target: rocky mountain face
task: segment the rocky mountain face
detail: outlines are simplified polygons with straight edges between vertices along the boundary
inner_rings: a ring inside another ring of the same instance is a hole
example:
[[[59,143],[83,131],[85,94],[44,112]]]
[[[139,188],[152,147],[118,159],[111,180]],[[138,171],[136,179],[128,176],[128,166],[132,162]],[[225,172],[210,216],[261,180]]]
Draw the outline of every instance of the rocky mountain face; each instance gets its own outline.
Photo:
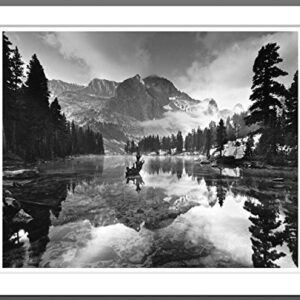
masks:
[[[114,152],[118,152],[123,151],[125,139],[137,137],[147,134],[167,134],[176,133],[177,130],[185,131],[200,126],[206,126],[207,120],[213,120],[230,115],[231,111],[219,111],[217,103],[214,99],[195,100],[185,93],[177,89],[172,82],[165,78],[154,75],[142,79],[140,75],[136,75],[127,79],[120,83],[103,79],[94,79],[86,86],[82,86],[68,83],[58,80],[53,80],[49,81],[49,88],[52,97],[58,97],[59,102],[67,118],[74,121],[81,126],[89,126],[94,130],[99,131],[103,133],[106,148]],[[241,109],[238,106],[236,110]]]
[[[49,80],[48,83],[48,87],[51,93],[51,98],[55,98],[56,97],[65,91],[77,91],[84,88],[84,86],[79,85],[65,82],[60,80],[55,80]]]
[[[119,83],[115,82],[116,81],[111,81],[104,79],[100,79],[94,78],[88,85],[88,86],[81,90],[82,95],[83,94],[87,94],[99,97],[108,98],[114,97],[115,95],[116,90]]]

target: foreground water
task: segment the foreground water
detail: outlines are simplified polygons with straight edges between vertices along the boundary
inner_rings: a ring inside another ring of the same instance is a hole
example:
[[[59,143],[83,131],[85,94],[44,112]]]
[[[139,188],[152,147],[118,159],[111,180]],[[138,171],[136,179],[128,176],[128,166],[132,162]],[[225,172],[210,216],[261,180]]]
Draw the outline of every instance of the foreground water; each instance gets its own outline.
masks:
[[[52,162],[39,167],[42,175],[39,179],[26,183],[21,195],[23,210],[33,217],[32,221],[18,231],[20,243],[14,247],[4,247],[4,255],[3,266],[8,267],[51,267],[56,268],[79,267],[180,267],[214,267],[218,268],[227,267],[296,267],[298,254],[297,243],[297,178],[288,176],[278,183],[274,176],[260,171],[233,169],[221,169],[202,166],[192,158],[166,157],[146,157],[141,176],[128,181],[125,177],[125,167],[131,165],[135,158],[128,156],[92,156],[76,158],[62,162]]]

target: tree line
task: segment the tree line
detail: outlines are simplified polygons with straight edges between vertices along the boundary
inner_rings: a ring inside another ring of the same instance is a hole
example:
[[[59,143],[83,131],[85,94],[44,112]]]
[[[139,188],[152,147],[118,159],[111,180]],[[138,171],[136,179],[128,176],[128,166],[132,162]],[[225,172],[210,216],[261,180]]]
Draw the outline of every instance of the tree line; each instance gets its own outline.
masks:
[[[97,132],[93,132],[90,128],[82,128],[67,120],[65,114],[61,112],[61,107],[57,98],[50,103],[50,93],[48,89],[48,82],[43,68],[36,54],[33,55],[25,71],[24,63],[17,47],[13,48],[7,36],[3,33],[3,149],[4,155],[9,155],[14,154],[26,160],[33,161],[39,159],[52,159],[56,157],[64,157],[69,155],[82,154],[104,154],[103,139],[101,134]]]
[[[159,135],[151,135],[143,137],[137,144],[134,140],[128,140],[126,144],[124,149],[126,153],[133,153],[137,151],[138,150],[145,153],[150,152],[160,153],[159,152],[159,150],[164,150],[171,154],[172,152],[171,150],[175,148],[177,153],[182,153],[184,145],[184,142],[183,137],[181,131],[178,131],[177,135],[171,134],[173,135],[167,136],[159,137]]]
[[[183,151],[190,152],[197,152],[210,156],[210,150],[215,147],[222,152],[224,150],[224,146],[227,142],[246,137],[252,129],[246,125],[244,119],[247,113],[243,112],[244,113],[234,115],[226,119],[226,125],[223,119],[220,119],[219,123],[211,121],[208,127],[205,127],[203,130],[199,127],[187,133],[187,134],[184,138],[179,130],[177,134],[161,137],[158,135],[151,135],[143,137],[137,144],[134,140],[128,140],[125,146],[125,153],[133,153],[137,151],[137,149],[142,152],[153,152],[158,153],[160,149],[166,151],[170,154],[172,153],[172,149],[176,151],[176,153],[182,153]]]

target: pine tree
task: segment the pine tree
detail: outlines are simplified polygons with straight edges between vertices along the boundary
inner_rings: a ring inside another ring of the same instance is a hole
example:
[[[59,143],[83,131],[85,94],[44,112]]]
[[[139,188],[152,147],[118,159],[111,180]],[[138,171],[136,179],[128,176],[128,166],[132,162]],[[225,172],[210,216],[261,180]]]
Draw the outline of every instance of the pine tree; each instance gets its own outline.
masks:
[[[254,146],[254,142],[253,137],[252,135],[249,135],[248,139],[247,139],[245,152],[244,157],[245,159],[252,160],[253,156],[253,152],[252,147]]]
[[[220,155],[222,158],[222,152],[224,149],[224,145],[227,141],[226,128],[224,125],[224,123],[223,119],[220,119],[219,123],[217,127],[217,145],[219,152],[220,150]]]
[[[12,63],[11,59],[12,49],[10,48],[12,44],[3,32],[2,38],[3,48],[2,54],[3,72],[2,84],[3,88],[3,148],[4,152],[7,152],[10,142],[9,140],[9,136],[10,120],[12,119],[13,111],[13,91],[12,80],[13,76],[12,71]]]
[[[26,83],[27,89],[27,94],[31,96],[36,102],[37,106],[47,112],[48,111],[49,103],[49,96],[50,94],[48,88],[48,81],[44,72],[44,70],[37,57],[35,53],[31,59],[28,66],[28,73],[27,71],[28,76],[25,85]]]
[[[206,158],[210,158],[210,152],[212,145],[212,139],[211,130],[207,128],[206,127],[204,131],[205,139],[205,148],[204,146],[206,156],[208,157]]]
[[[3,143],[4,153],[11,151],[19,155],[27,160],[47,159],[59,156],[64,157],[68,155],[96,153],[94,154],[104,154],[103,136],[98,132],[94,132],[89,126],[85,129],[67,121],[66,117],[62,112],[57,98],[49,106],[49,98],[48,83],[43,68],[36,55],[33,55],[28,66],[27,78],[23,85],[23,63],[18,48],[11,49],[11,44],[7,37],[3,34],[3,124],[4,122]]]
[[[11,83],[14,90],[18,90],[21,86],[22,85],[23,73],[24,69],[23,67],[24,63],[23,62],[19,51],[17,47],[15,47],[15,48],[12,52],[11,64],[12,76],[12,81]]]
[[[177,142],[176,149],[177,153],[182,153],[183,149],[183,139],[181,131],[178,131],[177,136],[177,140],[176,138]]]
[[[278,110],[282,108],[281,100],[286,94],[285,86],[274,79],[279,77],[289,74],[281,69],[276,65],[282,61],[278,53],[279,47],[276,43],[270,43],[260,49],[254,63],[253,69],[254,75],[253,77],[252,92],[250,99],[253,103],[249,108],[250,114],[246,118],[246,124],[249,125],[258,123],[264,128],[270,128],[275,126]]]
[[[285,125],[286,132],[292,140],[292,144],[296,146],[298,139],[298,71],[297,71],[294,76],[293,81],[288,91],[288,92],[285,103],[286,109],[286,114],[285,112],[286,118],[286,127]]]
[[[34,54],[31,59],[28,66],[27,79],[25,83],[26,88],[25,93],[26,102],[28,134],[27,139],[27,149],[28,147],[27,155],[28,159],[34,159],[35,156],[43,158],[47,158],[48,155],[51,155],[50,150],[47,144],[47,133],[50,114],[49,107],[49,98],[48,83],[43,69],[36,55]]]

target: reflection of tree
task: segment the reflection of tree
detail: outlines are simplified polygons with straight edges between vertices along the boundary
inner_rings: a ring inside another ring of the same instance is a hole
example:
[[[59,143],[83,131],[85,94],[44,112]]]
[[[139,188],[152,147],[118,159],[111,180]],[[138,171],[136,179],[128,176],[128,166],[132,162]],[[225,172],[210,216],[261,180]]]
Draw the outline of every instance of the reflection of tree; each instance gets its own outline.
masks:
[[[140,176],[128,177],[127,178],[127,182],[126,180],[127,185],[131,180],[135,186],[136,184],[136,191],[139,192],[141,191],[141,187],[144,183],[144,182],[141,176],[139,175]]]
[[[287,204],[285,211],[286,216],[285,221],[285,231],[286,241],[290,250],[292,254],[292,258],[296,266],[298,267],[298,211],[297,207],[298,203],[298,199],[296,195],[291,197],[291,202]]]
[[[159,174],[159,172],[161,168],[161,163],[160,159],[151,159],[149,160],[148,161],[148,173],[151,174]]]
[[[182,176],[184,167],[184,161],[181,159],[176,159],[176,161],[173,160],[169,158],[170,159],[165,159],[161,160],[160,158],[156,159],[151,159],[148,161],[147,170],[148,173],[153,175],[154,174],[159,174],[160,172],[167,173],[171,172],[171,174],[176,175],[179,180]]]
[[[58,218],[61,210],[61,202],[64,201],[67,195],[68,187],[68,180],[61,180],[48,178],[45,179],[34,181],[17,188],[13,192],[13,194],[16,199],[20,201],[21,207],[24,211],[32,217],[32,220],[27,223],[21,223],[17,230],[23,229],[24,231],[28,233],[28,237],[30,244],[29,251],[30,265],[38,267],[43,254],[49,241],[49,229],[51,225],[50,210],[56,218]],[[23,259],[25,259],[24,255]]]
[[[30,207],[32,208],[26,208],[33,218],[33,220],[28,223],[26,227],[26,231],[28,232],[28,238],[30,243],[29,254],[30,261],[30,265],[38,267],[42,256],[46,249],[46,247],[49,241],[49,236],[48,238],[49,230],[50,225],[51,227],[50,213],[49,208],[40,208],[38,209]]]
[[[184,163],[185,172],[186,172],[189,177],[193,176],[193,178],[195,174],[193,161],[189,160],[185,160]]]
[[[224,186],[224,183],[221,179],[217,181],[217,196],[220,207],[222,207],[225,199],[226,198],[227,190]]]
[[[281,225],[281,221],[278,219],[279,215],[279,210],[278,203],[274,203],[274,199],[265,199],[264,203],[256,203],[248,199],[245,203],[244,208],[252,214],[249,219],[253,224],[248,228],[252,235],[251,239],[253,252],[252,258],[254,267],[270,267],[268,268],[280,267],[274,262],[286,254],[275,249],[276,246],[283,244],[283,233],[277,230]]]
[[[180,159],[178,160],[177,161],[175,166],[176,170],[177,178],[180,179],[182,177],[184,165],[183,162],[184,161]]]

